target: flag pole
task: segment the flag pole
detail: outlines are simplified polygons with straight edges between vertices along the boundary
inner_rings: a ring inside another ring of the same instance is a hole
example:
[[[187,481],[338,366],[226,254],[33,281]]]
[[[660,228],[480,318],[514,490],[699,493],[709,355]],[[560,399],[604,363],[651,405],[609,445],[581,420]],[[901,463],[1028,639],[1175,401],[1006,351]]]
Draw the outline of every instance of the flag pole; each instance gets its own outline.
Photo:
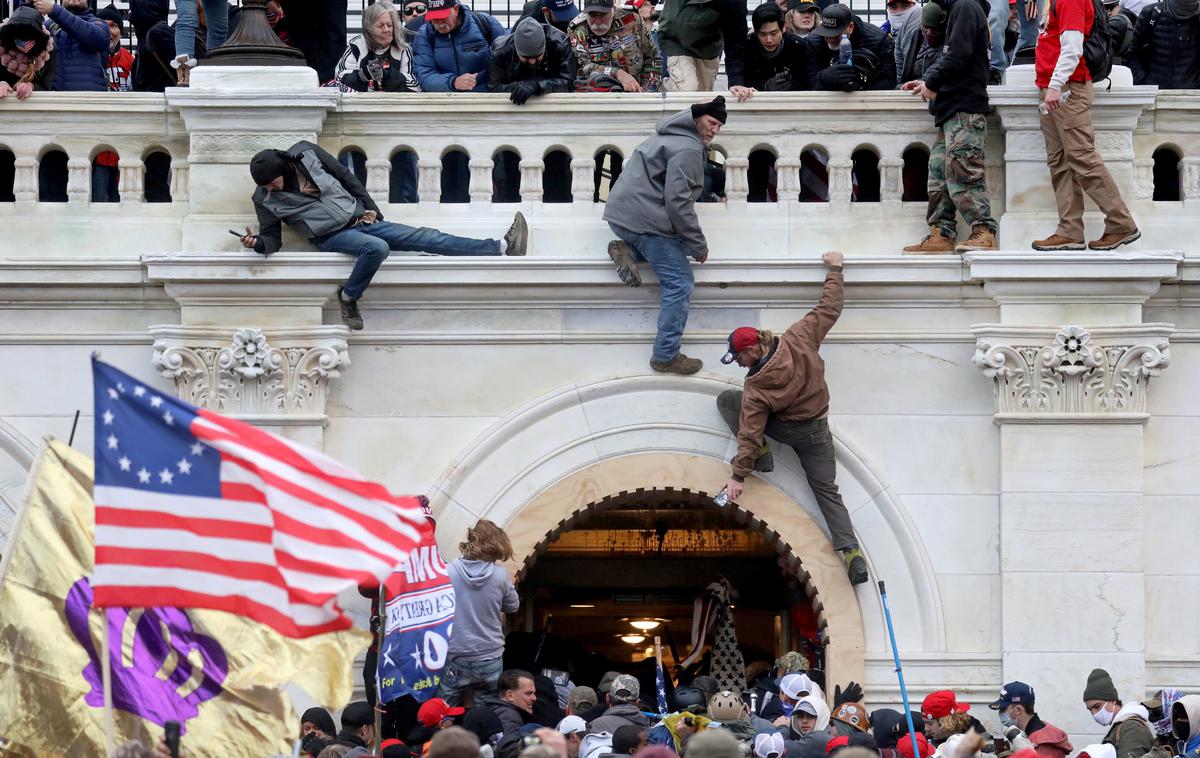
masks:
[[[656,665],[656,689],[660,686],[658,679],[661,675],[662,679],[662,686],[665,686],[665,682],[666,676],[662,666],[662,652],[661,637],[657,635],[654,638],[654,646]],[[656,706],[660,712],[660,716],[663,715],[661,704],[656,694]]]
[[[897,674],[904,708],[904,714],[913,750],[913,758],[919,758],[920,754],[910,706],[894,632],[894,629],[886,594],[885,583],[881,580],[878,584],[895,665],[895,673]]]
[[[382,739],[381,733],[382,723],[382,705],[381,680],[379,676],[379,661],[384,652],[384,648],[386,624],[386,584],[382,582],[379,586],[378,601],[378,616],[379,620],[377,636],[377,654],[376,665],[374,674],[376,695],[376,706],[374,710],[374,722],[375,744],[372,748],[372,755],[380,756]]]
[[[103,611],[103,618],[101,644],[103,652],[101,656],[101,664],[103,699],[105,727],[106,755],[110,755],[114,749],[114,723],[111,678],[111,656],[109,622],[109,611],[107,607]]]

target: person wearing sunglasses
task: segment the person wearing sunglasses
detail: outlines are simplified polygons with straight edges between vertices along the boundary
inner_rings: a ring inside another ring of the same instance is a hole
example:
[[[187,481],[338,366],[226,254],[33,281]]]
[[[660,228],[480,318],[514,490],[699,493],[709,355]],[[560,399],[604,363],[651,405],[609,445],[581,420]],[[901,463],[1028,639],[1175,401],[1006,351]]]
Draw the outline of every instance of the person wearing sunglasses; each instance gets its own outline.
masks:
[[[363,14],[363,32],[351,38],[338,66],[336,79],[344,85],[359,92],[415,92],[421,90],[413,70],[413,53],[395,7],[384,0],[367,7]]]

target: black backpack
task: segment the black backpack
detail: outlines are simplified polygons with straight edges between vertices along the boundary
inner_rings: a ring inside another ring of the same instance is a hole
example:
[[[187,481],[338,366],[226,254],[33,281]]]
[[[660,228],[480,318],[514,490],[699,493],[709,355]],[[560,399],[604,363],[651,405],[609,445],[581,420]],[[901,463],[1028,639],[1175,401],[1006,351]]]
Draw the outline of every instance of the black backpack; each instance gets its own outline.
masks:
[[[1093,82],[1098,82],[1109,78],[1113,64],[1114,46],[1109,30],[1108,17],[1101,0],[1091,0],[1094,12],[1094,21],[1084,40],[1083,47],[1083,59]],[[1057,12],[1056,0],[1052,0],[1052,12]]]

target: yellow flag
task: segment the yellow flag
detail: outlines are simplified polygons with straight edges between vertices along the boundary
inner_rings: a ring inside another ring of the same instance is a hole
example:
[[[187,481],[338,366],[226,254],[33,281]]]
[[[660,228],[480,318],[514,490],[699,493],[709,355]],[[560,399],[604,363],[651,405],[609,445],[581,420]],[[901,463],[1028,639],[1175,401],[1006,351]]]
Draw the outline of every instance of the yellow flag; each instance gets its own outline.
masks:
[[[368,633],[349,631],[303,640],[288,639],[244,618],[215,611],[168,609],[109,609],[108,616],[116,746],[136,738],[151,746],[162,736],[164,723],[170,719],[183,724],[182,744],[193,756],[254,757],[290,753],[299,724],[283,686],[292,682],[330,709],[344,705],[351,695],[353,659],[370,642]],[[34,463],[27,494],[0,566],[0,744],[14,753],[91,757],[104,755],[105,737],[101,665],[104,612],[91,609],[90,577],[94,559],[93,461],[60,442],[49,440]]]

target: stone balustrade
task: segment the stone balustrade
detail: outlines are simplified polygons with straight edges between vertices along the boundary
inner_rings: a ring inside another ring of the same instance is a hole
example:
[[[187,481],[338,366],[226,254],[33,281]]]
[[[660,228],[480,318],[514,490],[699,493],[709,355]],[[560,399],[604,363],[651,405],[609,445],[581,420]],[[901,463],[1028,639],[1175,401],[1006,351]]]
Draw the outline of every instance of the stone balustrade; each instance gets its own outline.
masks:
[[[308,69],[213,69],[199,72],[191,89],[125,94],[40,93],[26,102],[6,102],[0,113],[0,210],[0,218],[37,218],[51,223],[10,226],[13,256],[47,241],[98,256],[174,250],[233,251],[239,246],[226,232],[254,222],[246,161],[259,149],[313,138],[339,156],[352,155],[387,217],[479,236],[497,236],[514,210],[523,210],[535,228],[531,255],[599,255],[608,236],[597,195],[597,161],[628,156],[662,118],[698,99],[693,95],[554,95],[517,109],[502,95],[362,95],[317,88]],[[746,104],[730,103],[730,120],[714,144],[724,168],[725,201],[702,205],[700,215],[714,248],[732,257],[794,256],[844,244],[844,231],[853,225],[856,251],[896,255],[901,242],[920,236],[924,227],[923,164],[936,133],[922,103],[901,92],[835,93],[761,93]],[[1166,92],[1119,83],[1096,95],[1097,144],[1146,232],[1145,247],[1174,247],[1198,230],[1194,208],[1200,197],[1200,92]],[[1030,74],[1014,67],[1007,86],[992,88],[994,111],[987,150],[990,188],[1004,247],[1016,249],[1049,230],[1055,217]],[[90,202],[91,161],[108,149],[120,154],[120,204]],[[65,202],[39,202],[39,183],[65,171]],[[4,160],[12,164],[12,196],[5,197]],[[120,229],[120,234],[97,234],[96,219]],[[497,197],[496,178],[506,185]]]

